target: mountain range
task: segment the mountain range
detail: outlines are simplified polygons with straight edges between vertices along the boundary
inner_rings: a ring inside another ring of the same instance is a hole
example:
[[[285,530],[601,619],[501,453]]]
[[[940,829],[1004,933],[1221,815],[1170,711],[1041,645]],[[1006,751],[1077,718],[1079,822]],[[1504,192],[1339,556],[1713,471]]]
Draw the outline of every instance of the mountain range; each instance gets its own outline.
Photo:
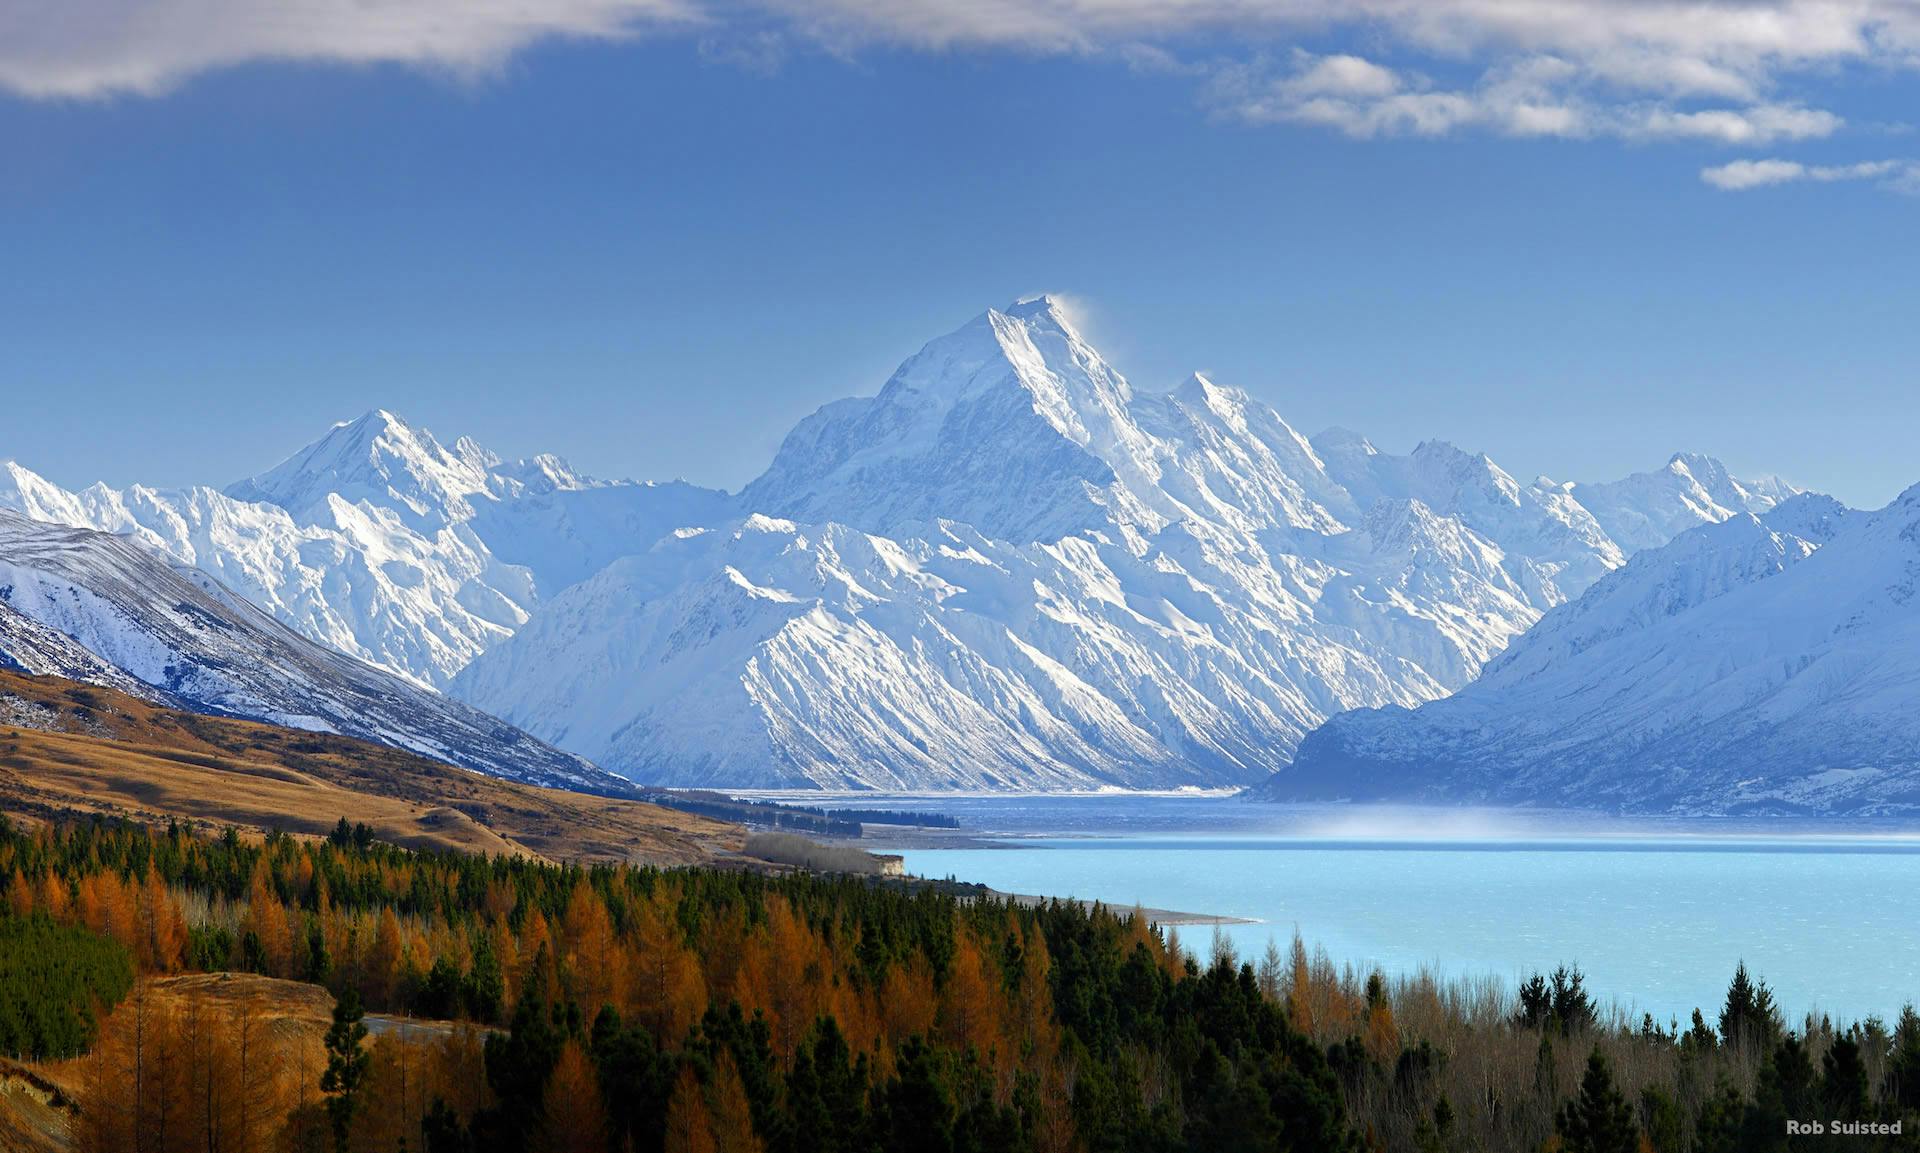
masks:
[[[36,520],[112,533],[176,571],[197,571],[301,637],[375,667],[436,700],[457,699],[615,772],[650,783],[900,789],[1153,787],[1256,784],[1290,763],[1303,738],[1329,717],[1356,709],[1412,709],[1465,688],[1530,628],[1693,529],[1764,516],[1798,503],[1788,485],[1736,479],[1711,458],[1677,455],[1663,468],[1601,485],[1516,480],[1486,457],[1432,440],[1399,457],[1341,429],[1306,438],[1249,395],[1196,375],[1167,391],[1137,390],[1076,331],[1056,303],[1043,297],[984,313],[910,357],[876,394],[832,403],[797,425],[763,475],[733,495],[690,485],[593,481],[551,455],[508,463],[463,438],[449,445],[383,411],[341,425],[273,470],[225,488],[63,490],[14,463],[0,468],[0,505]]]
[[[1471,802],[1711,813],[1912,813],[1920,805],[1920,553],[1920,485],[1880,511],[1854,512],[1823,496],[1800,495],[1759,516],[1744,514],[1681,534],[1663,547],[1642,551],[1571,604],[1553,610],[1459,693],[1417,708],[1360,709],[1331,719],[1303,743],[1292,766],[1258,790],[1269,798]]]

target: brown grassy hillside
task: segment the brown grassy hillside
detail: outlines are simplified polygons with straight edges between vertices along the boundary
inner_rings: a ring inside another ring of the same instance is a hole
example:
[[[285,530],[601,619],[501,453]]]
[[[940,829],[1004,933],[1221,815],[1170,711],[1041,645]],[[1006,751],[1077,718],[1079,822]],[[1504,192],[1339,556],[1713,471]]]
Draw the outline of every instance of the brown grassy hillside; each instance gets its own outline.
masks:
[[[541,788],[489,778],[405,751],[352,739],[160,708],[110,689],[0,671],[0,811],[26,816],[92,811],[150,821],[172,817],[298,834],[323,835],[342,817],[370,826],[379,839],[411,848],[450,848],[483,853],[521,852],[557,861],[623,861],[668,864],[704,863],[739,850],[744,834],[735,826],[642,803]]]

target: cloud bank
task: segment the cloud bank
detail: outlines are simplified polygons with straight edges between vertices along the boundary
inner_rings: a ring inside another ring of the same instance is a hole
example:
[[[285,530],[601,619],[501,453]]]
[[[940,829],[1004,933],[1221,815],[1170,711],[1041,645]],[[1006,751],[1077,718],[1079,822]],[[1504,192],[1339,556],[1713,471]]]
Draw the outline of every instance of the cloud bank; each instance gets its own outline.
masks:
[[[202,72],[262,60],[356,65],[397,63],[470,76],[490,71],[527,46],[551,38],[612,39],[700,19],[690,0],[8,0],[0,5],[0,88],[31,98],[93,98],[120,95],[157,95]]]
[[[1475,132],[1522,138],[1679,140],[1755,148],[1832,136],[1846,121],[1796,87],[1831,92],[1857,75],[1920,68],[1920,0],[272,0],[15,0],[0,3],[0,89],[38,100],[157,95],[203,72],[258,61],[402,65],[466,76],[482,75],[542,40],[682,35],[707,58],[773,70],[794,45],[851,53],[870,47],[923,52],[1008,51],[1167,61],[1203,76],[1203,99],[1212,114],[1251,123],[1312,125],[1358,138],[1439,137]],[[1726,189],[1784,180],[1872,179],[1809,167],[1790,177],[1756,159],[1712,169],[1707,182]],[[1347,49],[1306,51],[1305,43]]]
[[[1486,70],[1471,85],[1450,87],[1352,55],[1315,56],[1297,50],[1286,67],[1264,60],[1220,68],[1208,94],[1216,110],[1252,123],[1296,123],[1326,126],[1358,139],[1404,135],[1434,137],[1472,128],[1515,137],[1694,139],[1732,145],[1755,145],[1828,136],[1844,124],[1840,116],[1824,110],[1760,100],[1734,106],[1686,107],[1638,93],[1622,92],[1582,64],[1556,56],[1532,56]]]

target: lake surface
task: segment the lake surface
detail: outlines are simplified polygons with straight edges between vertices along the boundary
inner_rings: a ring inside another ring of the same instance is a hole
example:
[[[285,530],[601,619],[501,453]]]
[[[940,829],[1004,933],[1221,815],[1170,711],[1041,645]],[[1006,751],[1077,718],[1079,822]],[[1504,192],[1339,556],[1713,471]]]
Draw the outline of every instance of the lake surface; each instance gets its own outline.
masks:
[[[1896,1015],[1904,1001],[1920,999],[1920,839],[1913,830],[1856,826],[1743,827],[1701,822],[1612,823],[1558,816],[1265,805],[1217,796],[862,798],[845,804],[930,809],[954,814],[979,839],[962,848],[905,847],[906,866],[914,874],[981,882],[1004,891],[1065,896],[1254,919],[1225,929],[1243,955],[1260,953],[1271,935],[1284,947],[1295,928],[1339,961],[1401,973],[1429,966],[1451,976],[1496,975],[1511,984],[1532,970],[1578,962],[1600,998],[1682,1023],[1697,1004],[1713,1017],[1737,961],[1768,981],[1791,1020],[1812,1009],[1843,1019]],[[1209,927],[1182,928],[1188,946],[1205,952]]]

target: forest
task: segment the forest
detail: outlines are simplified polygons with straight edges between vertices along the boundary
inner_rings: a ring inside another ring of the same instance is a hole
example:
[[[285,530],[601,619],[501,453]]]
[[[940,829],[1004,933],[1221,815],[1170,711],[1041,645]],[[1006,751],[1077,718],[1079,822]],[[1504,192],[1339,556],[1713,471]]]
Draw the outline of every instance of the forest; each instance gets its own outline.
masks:
[[[1219,936],[1195,949],[1135,913],[1067,903],[1020,906],[874,878],[544,863],[530,858],[400,850],[344,822],[326,839],[144,826],[101,819],[0,825],[0,1049],[71,1084],[73,1148],[138,1153],[284,1151],[815,1153],[1322,1150],[1658,1152],[1920,1148],[1920,1018],[1908,1007],[1892,1022],[1787,1021],[1762,980],[1739,968],[1723,1003],[1682,1022],[1632,1021],[1598,1001],[1575,968],[1537,976],[1510,991],[1495,983],[1356,972],[1297,940],[1242,959]],[[296,993],[310,998],[312,1027],[296,1036],[286,1015]],[[1787,1138],[1787,1120],[1818,1118],[1827,1134]]]

